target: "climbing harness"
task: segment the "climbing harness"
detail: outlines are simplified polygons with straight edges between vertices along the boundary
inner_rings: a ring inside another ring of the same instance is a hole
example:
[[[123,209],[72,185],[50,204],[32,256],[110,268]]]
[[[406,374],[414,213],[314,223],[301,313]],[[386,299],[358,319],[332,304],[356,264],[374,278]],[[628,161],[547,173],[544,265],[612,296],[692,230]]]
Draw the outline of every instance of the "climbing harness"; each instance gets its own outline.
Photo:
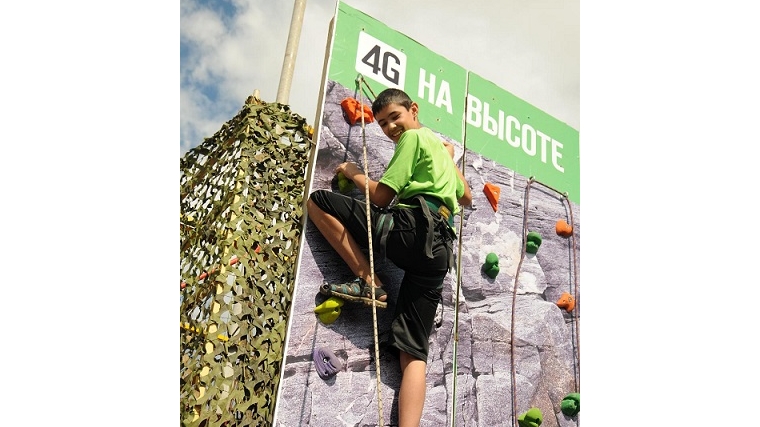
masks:
[[[531,175],[526,184],[524,200],[523,223],[522,231],[523,235],[523,242],[522,251],[515,275],[512,295],[510,343],[511,373],[512,404],[513,414],[515,425],[519,427],[516,397],[516,370],[514,352],[515,313],[517,289],[520,270],[528,248],[529,241],[528,236],[528,227],[527,223],[529,203],[529,196],[530,188],[533,183],[537,183],[561,195],[564,201],[567,201],[570,218],[570,224],[574,224],[571,205],[568,199],[567,193],[563,193],[552,187],[537,181]],[[580,354],[579,325],[578,310],[574,311],[574,319],[576,330],[576,342],[577,340],[575,359],[575,374],[576,390],[580,391]],[[577,255],[575,247],[575,238],[573,233],[571,242],[573,255],[573,271],[576,301],[578,301]]]
[[[453,216],[450,210],[442,201],[435,197],[421,194],[418,194],[410,198],[401,200],[398,203],[415,207],[420,207],[426,220],[426,238],[425,245],[423,249],[428,259],[433,259],[432,249],[433,243],[434,231],[439,231],[444,237],[444,241],[448,248],[447,270],[453,266],[453,252],[452,243],[457,237],[453,227]],[[432,211],[439,213],[441,215],[437,217],[432,215]]]
[[[369,255],[372,297],[373,324],[375,357],[378,404],[378,412],[379,426],[384,426],[383,417],[382,396],[380,367],[379,346],[377,316],[377,302],[375,298],[375,286],[374,259],[373,250],[369,250]],[[361,124],[363,147],[363,154],[365,177],[365,201],[368,235],[368,247],[373,249],[371,213],[369,187],[368,162],[365,126],[365,116],[361,113]],[[360,110],[363,110],[363,97],[361,93],[361,83],[363,82],[368,86],[364,80],[362,74],[358,74],[356,81],[359,91],[359,96]]]

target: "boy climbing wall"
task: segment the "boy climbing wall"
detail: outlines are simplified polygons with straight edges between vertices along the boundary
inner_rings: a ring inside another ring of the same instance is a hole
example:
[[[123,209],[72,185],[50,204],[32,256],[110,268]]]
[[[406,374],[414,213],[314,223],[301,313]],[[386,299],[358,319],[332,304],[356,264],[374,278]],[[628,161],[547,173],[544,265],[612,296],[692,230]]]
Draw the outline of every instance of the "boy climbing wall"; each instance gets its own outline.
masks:
[[[469,186],[453,161],[453,147],[444,143],[429,129],[422,126],[418,119],[419,106],[403,91],[391,88],[381,92],[372,105],[373,116],[385,134],[397,147],[380,181],[371,180],[356,164],[348,162],[338,165],[335,171],[354,183],[359,188],[369,187],[373,249],[386,257],[404,271],[387,345],[398,353],[402,376],[398,399],[399,427],[419,426],[425,398],[426,384],[425,377],[430,335],[445,276],[453,265],[453,243],[455,239],[453,217],[460,209],[460,205],[469,206],[472,200]],[[366,202],[326,190],[317,190],[311,194],[307,203],[308,217],[357,277],[353,282],[325,285],[319,291],[326,295],[372,304],[373,285],[377,307],[387,308],[387,295],[376,275],[373,284],[369,261],[361,250],[369,247]],[[395,197],[398,203],[390,206]]]

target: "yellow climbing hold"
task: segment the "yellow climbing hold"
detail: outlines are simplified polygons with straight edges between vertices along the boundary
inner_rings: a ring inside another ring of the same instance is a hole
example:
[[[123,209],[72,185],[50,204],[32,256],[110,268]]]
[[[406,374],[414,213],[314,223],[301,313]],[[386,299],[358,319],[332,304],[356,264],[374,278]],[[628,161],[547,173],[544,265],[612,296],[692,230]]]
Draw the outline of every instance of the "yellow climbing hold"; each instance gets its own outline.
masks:
[[[341,312],[341,308],[345,302],[341,299],[336,297],[330,297],[325,301],[321,304],[315,307],[314,311],[318,316],[320,320],[325,324],[331,324],[337,319]]]

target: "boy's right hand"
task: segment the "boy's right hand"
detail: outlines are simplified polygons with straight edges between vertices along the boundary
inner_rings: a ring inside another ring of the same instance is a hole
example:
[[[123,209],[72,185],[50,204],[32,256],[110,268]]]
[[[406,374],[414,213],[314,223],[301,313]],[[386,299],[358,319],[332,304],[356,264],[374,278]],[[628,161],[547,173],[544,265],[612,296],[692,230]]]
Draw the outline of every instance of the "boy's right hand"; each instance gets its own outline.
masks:
[[[347,178],[352,181],[354,180],[354,176],[362,173],[356,164],[351,162],[345,162],[337,166],[335,170],[335,174],[341,173]]]

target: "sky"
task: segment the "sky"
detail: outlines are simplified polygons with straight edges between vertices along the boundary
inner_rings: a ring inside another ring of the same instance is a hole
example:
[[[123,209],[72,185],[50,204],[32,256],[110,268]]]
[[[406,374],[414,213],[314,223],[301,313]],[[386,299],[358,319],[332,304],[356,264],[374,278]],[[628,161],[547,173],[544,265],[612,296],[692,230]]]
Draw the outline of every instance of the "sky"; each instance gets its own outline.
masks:
[[[381,1],[350,0],[346,3],[418,42],[430,50],[475,73],[576,129],[580,131],[580,0],[538,0],[474,1],[448,0],[426,1],[392,0]],[[264,0],[180,0],[180,156],[216,132],[239,111],[247,97],[257,88],[263,101],[276,102],[295,2]],[[335,15],[336,0],[307,0],[305,8],[288,103],[295,112],[314,124],[330,19]]]

